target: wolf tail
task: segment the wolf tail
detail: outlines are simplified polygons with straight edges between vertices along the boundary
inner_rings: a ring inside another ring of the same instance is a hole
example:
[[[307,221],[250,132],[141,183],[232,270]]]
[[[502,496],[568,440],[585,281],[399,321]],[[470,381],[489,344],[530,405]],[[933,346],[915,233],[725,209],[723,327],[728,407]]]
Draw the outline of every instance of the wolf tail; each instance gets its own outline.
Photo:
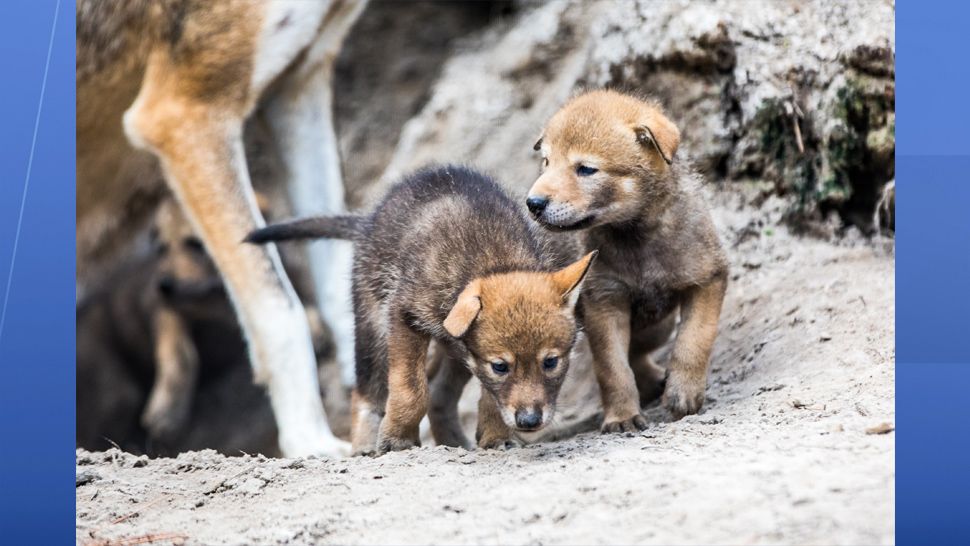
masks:
[[[260,244],[283,241],[326,238],[333,239],[356,240],[363,232],[367,218],[359,215],[336,215],[305,218],[270,225],[254,230],[247,235],[244,241],[249,243]]]

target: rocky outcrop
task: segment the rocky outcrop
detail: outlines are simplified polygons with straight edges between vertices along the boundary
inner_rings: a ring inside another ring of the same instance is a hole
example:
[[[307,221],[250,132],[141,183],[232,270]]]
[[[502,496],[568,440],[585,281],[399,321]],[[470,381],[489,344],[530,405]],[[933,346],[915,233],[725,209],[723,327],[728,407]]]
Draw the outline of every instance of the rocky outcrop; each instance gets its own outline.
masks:
[[[461,160],[486,168],[522,192],[536,176],[537,160],[531,147],[545,119],[569,96],[581,88],[609,86],[653,97],[663,102],[683,133],[682,150],[708,178],[726,186],[744,184],[786,200],[786,218],[796,225],[809,225],[836,212],[843,223],[871,230],[873,212],[884,185],[894,178],[894,3],[890,1],[830,2],[715,1],[705,2],[643,0],[636,2],[519,3],[514,16],[493,23],[480,32],[459,42],[455,53],[449,57],[422,110],[405,125],[383,178],[385,182],[428,161]]]

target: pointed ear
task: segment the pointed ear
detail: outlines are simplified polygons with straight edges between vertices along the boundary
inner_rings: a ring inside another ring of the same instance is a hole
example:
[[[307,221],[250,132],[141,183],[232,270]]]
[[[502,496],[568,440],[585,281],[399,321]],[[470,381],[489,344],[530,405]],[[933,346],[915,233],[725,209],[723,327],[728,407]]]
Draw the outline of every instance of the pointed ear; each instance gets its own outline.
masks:
[[[452,336],[456,338],[462,337],[468,330],[478,315],[481,309],[480,290],[480,279],[475,279],[469,283],[466,287],[459,295],[455,304],[444,321],[443,325],[446,331]]]
[[[638,125],[634,129],[638,143],[642,145],[655,148],[667,164],[671,163],[680,141],[680,133],[676,126],[667,118],[658,112],[654,112],[648,122]]]
[[[579,260],[552,274],[552,280],[562,295],[563,300],[563,304],[569,307],[574,307],[579,297],[581,285],[599,251],[595,250],[580,258]]]

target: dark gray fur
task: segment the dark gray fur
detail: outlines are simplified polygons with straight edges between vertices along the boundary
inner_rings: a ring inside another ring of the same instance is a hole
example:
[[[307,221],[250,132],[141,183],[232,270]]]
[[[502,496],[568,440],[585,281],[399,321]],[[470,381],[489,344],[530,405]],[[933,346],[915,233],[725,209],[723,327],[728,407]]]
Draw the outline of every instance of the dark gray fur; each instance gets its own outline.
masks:
[[[576,246],[550,237],[526,218],[524,212],[492,178],[463,166],[445,165],[429,167],[407,176],[392,187],[370,216],[314,218],[267,227],[253,232],[246,240],[261,243],[299,238],[325,237],[351,239],[356,243],[353,276],[353,292],[356,326],[355,345],[358,390],[382,413],[387,396],[387,327],[392,313],[402,317],[411,328],[443,343],[451,354],[462,359],[467,350],[462,341],[451,337],[442,325],[462,289],[474,278],[511,271],[552,271],[568,264],[578,255]]]

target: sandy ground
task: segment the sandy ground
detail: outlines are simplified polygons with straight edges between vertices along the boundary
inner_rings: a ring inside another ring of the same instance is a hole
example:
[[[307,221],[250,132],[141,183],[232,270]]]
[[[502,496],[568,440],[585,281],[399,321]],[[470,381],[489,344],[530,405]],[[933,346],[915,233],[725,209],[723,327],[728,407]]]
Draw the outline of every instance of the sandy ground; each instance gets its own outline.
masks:
[[[285,460],[256,456],[227,458],[214,452],[189,452],[174,459],[144,459],[114,451],[103,453],[78,452],[77,533],[78,543],[109,544],[109,539],[173,538],[176,543],[195,544],[654,543],[705,544],[714,543],[885,544],[894,542],[894,261],[890,248],[849,237],[832,242],[796,237],[776,225],[771,202],[752,212],[738,193],[716,197],[716,218],[731,254],[733,275],[712,362],[707,401],[701,414],[673,422],[659,406],[646,409],[652,423],[644,433],[606,436],[595,432],[503,452],[472,452],[431,446],[377,458]],[[588,367],[577,366],[569,380],[581,386],[563,399],[563,415],[575,418],[595,412]]]

